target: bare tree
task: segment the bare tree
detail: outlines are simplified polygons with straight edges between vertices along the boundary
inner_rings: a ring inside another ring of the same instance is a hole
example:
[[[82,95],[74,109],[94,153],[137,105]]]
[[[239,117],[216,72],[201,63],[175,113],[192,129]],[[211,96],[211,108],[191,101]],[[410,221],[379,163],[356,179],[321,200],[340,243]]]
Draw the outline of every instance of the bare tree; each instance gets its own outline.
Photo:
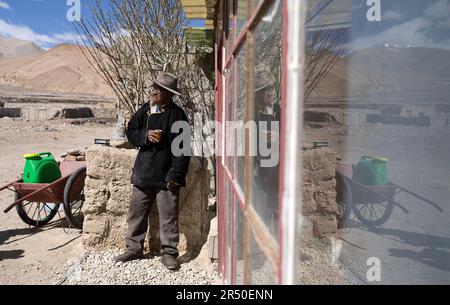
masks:
[[[158,72],[163,71],[174,73],[180,78],[179,86],[183,95],[179,98],[179,102],[185,109],[191,121],[195,112],[200,112],[211,117],[212,104],[212,87],[195,58],[196,50],[189,47],[185,39],[184,32],[188,26],[188,22],[184,13],[181,0],[98,0],[90,6],[91,18],[87,20],[83,19],[75,25],[85,47],[81,48],[91,64],[113,90],[118,100],[118,106],[127,120],[147,100],[148,88],[152,80],[157,77]]]
[[[347,28],[343,28],[329,29],[325,26],[320,24],[325,24],[330,15],[326,12],[315,20],[316,27],[307,27],[305,51],[306,62],[305,63],[305,73],[304,96],[305,100],[309,98],[317,86],[327,75],[341,57],[345,49],[346,41]],[[281,78],[282,74],[281,55],[284,31],[283,33],[281,15],[278,13],[269,18],[263,20],[255,31],[256,55],[256,74],[266,74],[271,83],[273,83],[277,99],[281,100]]]
[[[341,57],[345,49],[346,44],[345,39],[347,32],[347,28],[341,28],[332,30],[322,29],[320,27],[307,34],[307,38],[305,54],[306,61],[305,66],[305,76],[304,95],[305,99],[309,98],[317,86],[327,75]]]

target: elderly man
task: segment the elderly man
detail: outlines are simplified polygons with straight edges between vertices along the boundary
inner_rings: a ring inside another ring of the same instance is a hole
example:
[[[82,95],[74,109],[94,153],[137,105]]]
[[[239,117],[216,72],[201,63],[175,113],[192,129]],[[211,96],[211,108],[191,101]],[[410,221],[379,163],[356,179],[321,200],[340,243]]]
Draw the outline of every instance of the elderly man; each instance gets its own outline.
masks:
[[[162,250],[161,262],[170,270],[178,269],[179,265],[177,260],[178,254],[179,233],[178,214],[180,187],[186,187],[185,178],[187,173],[190,157],[174,155],[171,148],[172,142],[179,134],[171,132],[172,126],[177,121],[188,121],[185,112],[173,102],[173,95],[180,95],[177,88],[177,77],[167,73],[161,73],[153,83],[150,96],[151,102],[144,104],[135,114],[130,121],[128,126],[127,137],[132,144],[140,148],[134,167],[132,177],[133,191],[128,214],[128,229],[125,240],[126,250],[124,254],[117,256],[114,260],[123,262],[143,258],[144,239],[148,228],[148,218],[152,205],[156,199],[159,213],[160,235]]]

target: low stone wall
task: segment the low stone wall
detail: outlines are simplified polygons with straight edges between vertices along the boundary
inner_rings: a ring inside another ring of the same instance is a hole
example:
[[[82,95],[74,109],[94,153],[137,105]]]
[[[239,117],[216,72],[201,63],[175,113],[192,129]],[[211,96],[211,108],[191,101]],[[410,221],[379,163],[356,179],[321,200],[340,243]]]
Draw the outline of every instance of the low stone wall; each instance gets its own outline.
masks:
[[[70,119],[85,118],[90,118],[94,117],[94,114],[91,108],[87,107],[82,107],[78,108],[65,108],[60,111],[57,111],[54,116],[55,117],[66,118]]]
[[[103,250],[117,247],[124,248],[124,239],[127,228],[127,214],[132,191],[130,179],[135,159],[137,155],[137,150],[121,149],[102,146],[93,146],[86,151],[87,171],[87,176],[85,184],[86,201],[84,207],[85,218],[83,232],[83,246],[89,250]],[[181,190],[180,213],[180,242],[179,249],[181,253],[185,251],[191,257],[196,257],[207,240],[209,231],[210,215],[207,211],[208,203],[210,174],[206,167],[206,159],[192,158],[187,178],[187,187]],[[160,246],[158,228],[158,217],[156,204],[154,203],[150,217],[150,237],[146,246],[153,251],[159,250]]]
[[[315,111],[307,110],[308,111],[304,111],[304,121],[307,122],[318,122],[322,123],[331,122],[337,122],[336,118],[332,115],[330,113],[326,112]]]
[[[303,215],[313,222],[316,237],[323,237],[337,232],[337,222],[336,217],[338,214],[338,210],[336,202],[336,184],[335,175],[336,153],[332,150],[328,148],[313,149],[311,148],[304,148],[303,167],[304,167],[303,180]]]
[[[309,147],[304,148],[303,166],[304,170],[303,177],[303,204],[302,214],[298,218],[303,220],[298,224],[300,252],[298,269],[299,283],[308,284],[337,284],[341,283],[343,279],[341,270],[338,259],[341,241],[335,236],[338,232],[336,216],[338,215],[338,210],[336,202],[336,188],[335,173],[336,155],[334,151],[328,148],[313,149]]]

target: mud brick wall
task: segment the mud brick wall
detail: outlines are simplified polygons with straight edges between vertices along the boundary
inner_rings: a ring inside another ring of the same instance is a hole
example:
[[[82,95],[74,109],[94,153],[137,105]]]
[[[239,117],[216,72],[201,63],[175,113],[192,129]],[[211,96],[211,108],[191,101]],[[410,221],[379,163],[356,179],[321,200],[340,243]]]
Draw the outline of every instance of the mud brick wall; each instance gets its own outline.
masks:
[[[339,259],[339,245],[341,242],[336,235],[338,231],[336,217],[338,212],[336,201],[336,189],[335,173],[336,155],[334,151],[328,148],[313,149],[304,147],[303,180],[303,206],[301,218],[302,222],[298,224],[300,252],[299,251],[298,279],[299,283],[310,284],[338,284],[343,281],[343,277],[340,266]]]
[[[336,186],[335,173],[336,155],[334,151],[328,148],[313,149],[305,147],[304,150],[303,165],[304,169],[303,180],[303,215],[314,224],[313,228],[316,236],[320,237],[337,232],[337,224],[336,217],[338,214],[338,210],[336,202]]]
[[[83,209],[85,217],[83,232],[83,247],[88,250],[102,250],[119,247],[124,248],[124,239],[127,228],[127,214],[132,191],[130,179],[135,159],[137,155],[137,150],[123,149],[101,146],[93,146],[86,151],[87,171],[87,176],[85,184],[86,201]],[[181,190],[180,211],[180,243],[179,248],[180,252],[186,251],[194,255],[198,253],[207,240],[209,229],[210,218],[207,210],[209,192],[210,174],[206,167],[206,160],[192,157],[187,180],[187,187]],[[158,227],[158,217],[156,204],[154,204],[150,217],[151,228],[149,233],[150,238],[145,246],[153,250],[159,250],[160,245]]]

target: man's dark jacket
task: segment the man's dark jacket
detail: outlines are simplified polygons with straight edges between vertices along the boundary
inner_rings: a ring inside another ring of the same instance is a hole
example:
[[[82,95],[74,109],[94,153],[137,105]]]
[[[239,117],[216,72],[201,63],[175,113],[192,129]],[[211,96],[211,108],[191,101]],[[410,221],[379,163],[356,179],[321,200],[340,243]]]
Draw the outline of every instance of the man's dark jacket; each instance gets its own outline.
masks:
[[[127,136],[129,141],[135,146],[140,148],[133,170],[131,181],[132,184],[139,187],[147,187],[154,186],[165,187],[169,181],[177,183],[182,187],[186,186],[185,180],[190,160],[190,156],[183,156],[177,157],[172,154],[171,146],[173,140],[181,133],[171,133],[172,125],[178,121],[188,121],[185,112],[173,102],[163,107],[163,113],[155,114],[149,114],[150,107],[149,103],[144,104],[133,116],[128,125]],[[156,144],[150,143],[147,139],[148,130],[159,130],[163,131],[161,142]],[[190,145],[188,142],[183,144]],[[183,147],[181,143],[180,148]]]

